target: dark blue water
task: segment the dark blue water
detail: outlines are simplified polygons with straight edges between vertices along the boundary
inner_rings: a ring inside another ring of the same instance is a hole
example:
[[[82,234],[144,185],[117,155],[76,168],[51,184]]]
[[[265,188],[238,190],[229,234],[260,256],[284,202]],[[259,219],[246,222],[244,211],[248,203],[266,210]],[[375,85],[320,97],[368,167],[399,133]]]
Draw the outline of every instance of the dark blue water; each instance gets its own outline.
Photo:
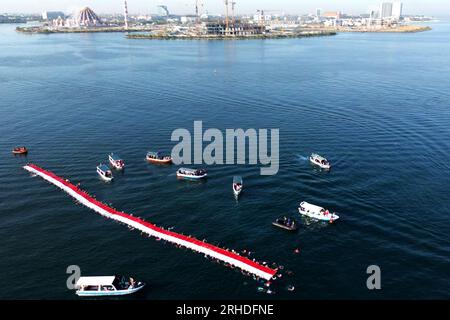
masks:
[[[450,228],[449,162],[450,138],[450,23],[435,23],[431,32],[412,34],[340,34],[334,37],[259,41],[162,41],[128,40],[121,34],[24,35],[15,33],[13,26],[0,26],[0,272],[4,285],[0,286],[0,298],[76,298],[66,287],[66,266],[78,264],[84,275],[130,274],[148,283],[147,290],[135,298],[157,299],[176,298],[264,298],[269,296],[257,292],[257,282],[193,253],[143,237],[74,203],[66,194],[37,178],[31,178],[20,166],[30,161],[76,182],[103,201],[155,223],[229,248],[254,250],[257,259],[278,262],[296,274],[278,285],[274,298],[449,298]],[[149,165],[143,160],[147,150],[171,151],[170,133],[176,128],[192,129],[194,120],[202,120],[205,128],[280,128],[280,172],[275,176],[259,176],[259,166],[209,166],[209,181],[199,184],[176,181],[175,168]],[[282,215],[297,216],[298,203],[304,200],[335,210],[342,216],[334,226],[302,222],[301,231],[293,235],[271,226],[271,221]],[[119,153],[127,162],[126,172],[109,185],[99,181],[94,168],[110,152]],[[305,158],[313,151],[326,155],[335,166],[328,174],[312,168]],[[382,290],[373,292],[366,289],[367,265],[380,265]],[[232,196],[231,183],[235,173],[244,176],[245,190],[238,204]],[[11,156],[11,147],[24,144],[31,150],[27,158]],[[283,287],[291,282],[297,289],[292,294]],[[301,255],[292,253],[299,246]]]

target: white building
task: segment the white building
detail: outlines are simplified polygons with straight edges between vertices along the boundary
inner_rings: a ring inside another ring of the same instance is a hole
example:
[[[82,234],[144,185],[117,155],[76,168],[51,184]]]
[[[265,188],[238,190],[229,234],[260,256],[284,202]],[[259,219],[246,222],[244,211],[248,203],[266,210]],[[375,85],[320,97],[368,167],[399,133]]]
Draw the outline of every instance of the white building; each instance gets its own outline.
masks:
[[[56,19],[60,17],[63,18],[65,17],[65,14],[63,12],[59,11],[44,11],[42,14],[42,19],[44,20],[48,20],[48,21]]]
[[[393,3],[392,12],[392,17],[395,19],[399,20],[402,16],[402,12],[403,6],[402,2],[395,2]]]
[[[322,9],[321,8],[317,8],[316,11],[316,17],[321,17],[322,13]]]
[[[393,3],[389,2],[383,2],[385,3],[381,3],[380,8],[379,14],[380,14],[379,18],[384,19],[390,18],[392,17],[393,9]]]
[[[256,23],[263,23],[270,22],[272,19],[272,15],[266,14],[262,15],[261,13],[258,13],[253,16],[253,21]]]

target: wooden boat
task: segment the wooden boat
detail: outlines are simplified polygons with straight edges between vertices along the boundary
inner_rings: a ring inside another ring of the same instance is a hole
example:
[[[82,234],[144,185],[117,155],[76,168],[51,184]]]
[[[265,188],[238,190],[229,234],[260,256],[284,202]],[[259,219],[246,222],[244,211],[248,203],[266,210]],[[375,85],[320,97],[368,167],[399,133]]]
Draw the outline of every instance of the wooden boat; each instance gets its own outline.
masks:
[[[278,218],[273,222],[272,223],[273,225],[286,230],[290,231],[294,231],[298,230],[298,224],[296,220],[292,218],[288,218],[284,216],[285,217]]]
[[[107,165],[101,164],[98,166],[97,167],[97,172],[102,179],[107,182],[109,182],[113,180],[113,176],[111,171]]]
[[[172,159],[171,156],[164,155],[160,152],[151,152],[149,151],[146,156],[146,160],[152,163],[163,164],[170,164],[172,163]]]
[[[113,168],[120,170],[124,169],[125,165],[124,161],[117,155],[113,153],[111,153],[108,157],[109,161]]]
[[[28,153],[28,149],[26,147],[22,146],[20,147],[15,147],[12,151],[13,154],[18,155],[24,155]]]
[[[241,176],[234,176],[233,180],[232,189],[233,187],[233,192],[235,196],[235,197],[239,197],[239,196],[242,191],[243,187],[243,180]]]
[[[183,179],[191,179],[196,180],[203,179],[207,177],[207,173],[205,169],[195,169],[185,168],[181,168],[177,170],[177,177]]]
[[[127,278],[123,276],[91,276],[89,277],[80,277],[77,282],[75,286],[77,289],[76,294],[82,297],[105,296],[111,296],[128,295],[136,292],[142,289],[146,284],[142,282],[137,282],[132,278]]]

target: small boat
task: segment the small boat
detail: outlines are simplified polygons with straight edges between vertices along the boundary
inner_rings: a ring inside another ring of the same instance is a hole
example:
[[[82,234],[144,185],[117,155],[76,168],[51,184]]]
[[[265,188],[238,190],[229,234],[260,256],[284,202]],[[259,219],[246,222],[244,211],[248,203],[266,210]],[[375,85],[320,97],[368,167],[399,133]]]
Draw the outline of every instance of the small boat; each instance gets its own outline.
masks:
[[[300,214],[306,216],[322,221],[328,221],[332,223],[340,218],[336,213],[331,213],[327,210],[323,208],[309,203],[305,201],[301,202],[298,209]]]
[[[20,147],[15,147],[12,151],[13,154],[18,155],[24,155],[28,153],[28,149],[26,147],[22,146]]]
[[[88,277],[80,277],[77,282],[75,286],[77,290],[76,293],[77,295],[82,297],[105,296],[113,296],[126,295],[134,293],[142,289],[146,284],[142,282],[137,282],[132,278],[127,278],[123,276],[90,276]]]
[[[108,157],[109,161],[113,168],[120,170],[124,169],[125,165],[124,161],[117,155],[113,153],[111,153]]]
[[[310,159],[309,157],[311,163],[320,167],[323,169],[327,169],[327,170],[331,168],[331,165],[327,159],[317,154],[313,153],[312,155],[311,153]]]
[[[285,217],[278,218],[273,222],[271,223],[275,226],[285,229],[285,230],[294,231],[298,230],[298,224],[296,220],[292,218],[288,218],[284,216]]]
[[[113,176],[111,171],[107,165],[101,164],[98,166],[97,167],[97,172],[103,180],[109,182],[113,180]]]
[[[146,160],[153,163],[162,164],[170,164],[172,163],[172,159],[171,156],[165,155],[164,155],[160,152],[152,152],[148,151],[146,156]]]
[[[243,180],[241,176],[234,176],[233,181],[232,188],[233,186],[233,192],[236,198],[237,197],[238,197],[242,191],[243,187]]]
[[[207,177],[207,173],[205,169],[193,169],[185,168],[181,168],[177,170],[177,174],[176,172],[178,178],[189,179],[196,179],[194,180],[202,179]]]

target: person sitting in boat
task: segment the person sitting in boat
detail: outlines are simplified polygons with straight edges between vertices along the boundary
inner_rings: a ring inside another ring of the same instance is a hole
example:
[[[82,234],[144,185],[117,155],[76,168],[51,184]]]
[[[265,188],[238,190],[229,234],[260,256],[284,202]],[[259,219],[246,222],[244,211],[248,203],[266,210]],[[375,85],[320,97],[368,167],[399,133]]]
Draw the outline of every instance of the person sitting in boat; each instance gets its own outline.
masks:
[[[130,288],[134,288],[135,282],[135,280],[131,277],[129,278]]]

